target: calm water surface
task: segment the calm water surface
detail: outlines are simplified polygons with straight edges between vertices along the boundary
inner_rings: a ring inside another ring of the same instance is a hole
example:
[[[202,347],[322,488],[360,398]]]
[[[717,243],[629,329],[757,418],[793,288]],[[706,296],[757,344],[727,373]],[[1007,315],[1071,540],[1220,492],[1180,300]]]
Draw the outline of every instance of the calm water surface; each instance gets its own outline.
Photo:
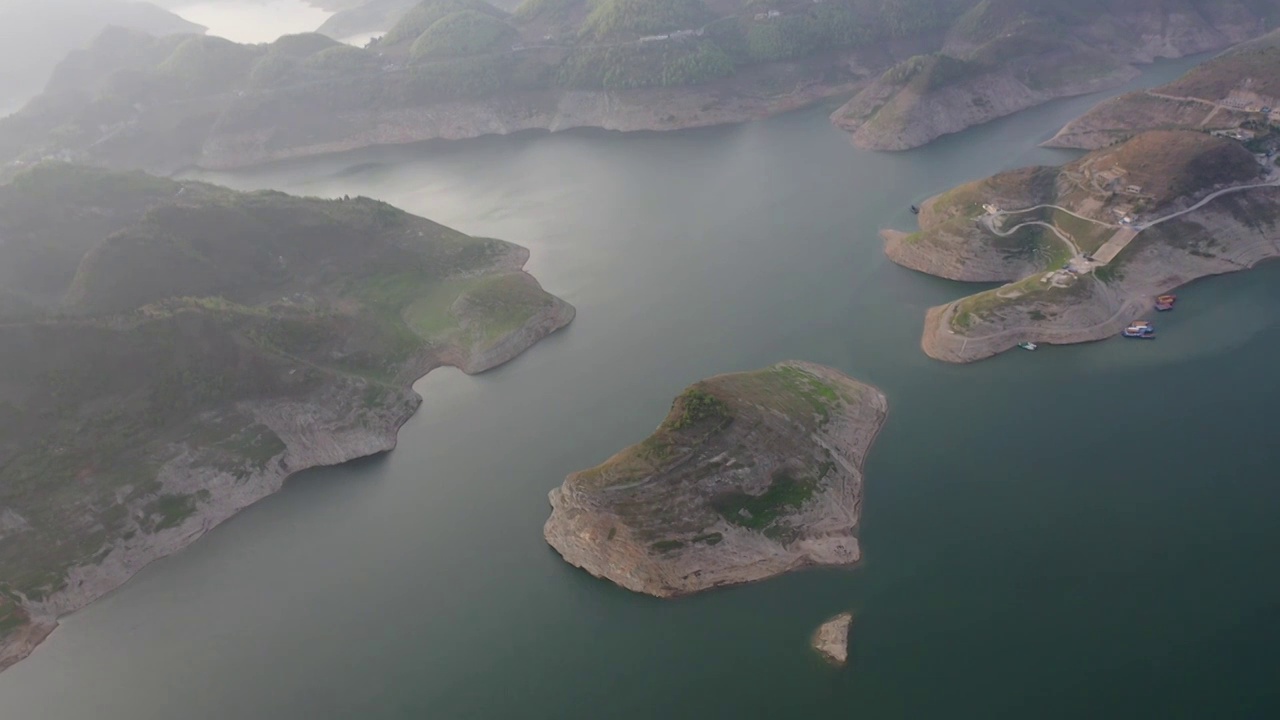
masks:
[[[1098,98],[1084,98],[1039,108],[902,155],[859,152],[815,110],[732,128],[657,135],[586,132],[378,150],[208,179],[320,195],[367,194],[473,233],[503,237],[532,248],[532,272],[580,310],[577,322],[502,369],[476,377],[440,370],[417,384],[426,401],[389,456],[306,474],[180,554],[151,566],[121,591],[69,619],[33,657],[0,675],[0,717],[25,719],[654,718],[1263,718],[1280,714],[1280,587],[1276,353],[1280,348],[1280,265],[1187,287],[1156,343],[1109,342],[1007,355],[964,368],[930,361],[918,349],[923,312],[968,288],[900,269],[883,259],[877,229],[910,224],[909,204],[957,183],[1016,166],[1073,157],[1034,146]],[[684,385],[713,373],[756,368],[789,357],[828,363],[887,391],[891,418],[868,461],[861,567],[805,572],[676,601],[659,601],[620,590],[563,564],[541,539],[549,488],[651,431]],[[806,645],[821,621],[848,608],[857,614],[850,667],[826,667]],[[1167,81],[1189,64],[1157,65],[1141,82]]]
[[[313,6],[302,0],[204,0],[176,6],[172,11],[187,20],[206,26],[209,34],[241,43],[271,42],[283,35],[314,31],[334,13]]]

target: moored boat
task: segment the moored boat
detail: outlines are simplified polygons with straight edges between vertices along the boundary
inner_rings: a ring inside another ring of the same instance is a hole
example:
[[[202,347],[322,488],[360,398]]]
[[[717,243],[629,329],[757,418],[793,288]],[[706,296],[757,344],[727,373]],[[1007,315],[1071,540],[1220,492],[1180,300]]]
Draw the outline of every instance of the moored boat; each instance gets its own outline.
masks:
[[[1122,331],[1122,336],[1127,338],[1146,339],[1154,338],[1155,330],[1149,321],[1135,321]]]
[[[1025,350],[1032,351],[1036,350],[1038,346],[1036,343],[1028,341],[1018,343],[1018,347]]]
[[[1155,307],[1156,310],[1162,312],[1172,310],[1176,301],[1176,295],[1167,294],[1165,295],[1161,295],[1156,298]]]

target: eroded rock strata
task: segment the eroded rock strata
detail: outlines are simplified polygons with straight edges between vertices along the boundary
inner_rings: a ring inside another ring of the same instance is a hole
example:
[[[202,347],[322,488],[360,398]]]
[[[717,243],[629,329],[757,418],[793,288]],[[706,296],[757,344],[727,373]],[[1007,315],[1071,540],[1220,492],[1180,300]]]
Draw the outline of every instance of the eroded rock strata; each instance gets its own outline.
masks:
[[[631,590],[666,598],[725,585],[754,581],[809,565],[848,565],[861,557],[856,535],[861,504],[864,458],[886,417],[887,402],[881,392],[829,368],[791,360],[759,371],[718,375],[693,385],[676,398],[668,415],[650,438],[623,450],[599,466],[573,474],[549,494],[552,512],[544,528],[545,539],[570,563]]]

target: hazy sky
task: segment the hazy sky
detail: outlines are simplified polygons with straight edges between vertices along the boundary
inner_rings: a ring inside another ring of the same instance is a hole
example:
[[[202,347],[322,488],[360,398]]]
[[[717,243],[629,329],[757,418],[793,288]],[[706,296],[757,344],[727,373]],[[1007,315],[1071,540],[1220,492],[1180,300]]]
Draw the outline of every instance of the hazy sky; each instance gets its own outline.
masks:
[[[269,42],[284,34],[313,31],[332,13],[307,4],[304,0],[161,0],[150,5],[132,0],[0,0],[0,115],[14,111],[42,89],[54,66],[71,51],[87,44],[108,24],[117,24],[141,28],[149,31],[187,29],[157,6],[163,6],[186,20],[209,28],[209,33],[240,42]]]

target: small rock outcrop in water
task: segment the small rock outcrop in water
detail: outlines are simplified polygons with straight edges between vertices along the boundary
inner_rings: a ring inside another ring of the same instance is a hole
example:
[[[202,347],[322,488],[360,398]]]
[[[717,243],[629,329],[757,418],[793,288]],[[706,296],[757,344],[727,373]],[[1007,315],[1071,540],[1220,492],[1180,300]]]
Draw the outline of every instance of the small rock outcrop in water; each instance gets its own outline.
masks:
[[[848,656],[849,634],[853,618],[852,613],[844,612],[823,623],[815,632],[811,640],[811,645],[826,659],[835,664],[843,666],[847,663]]]
[[[634,591],[666,597],[762,579],[804,566],[852,564],[861,557],[856,536],[862,493],[862,463],[887,414],[887,403],[881,392],[829,368],[790,360],[758,371],[719,375],[692,385],[677,397],[668,416],[647,440],[623,450],[597,467],[572,474],[549,495],[553,511],[543,530],[547,541],[571,564]]]

